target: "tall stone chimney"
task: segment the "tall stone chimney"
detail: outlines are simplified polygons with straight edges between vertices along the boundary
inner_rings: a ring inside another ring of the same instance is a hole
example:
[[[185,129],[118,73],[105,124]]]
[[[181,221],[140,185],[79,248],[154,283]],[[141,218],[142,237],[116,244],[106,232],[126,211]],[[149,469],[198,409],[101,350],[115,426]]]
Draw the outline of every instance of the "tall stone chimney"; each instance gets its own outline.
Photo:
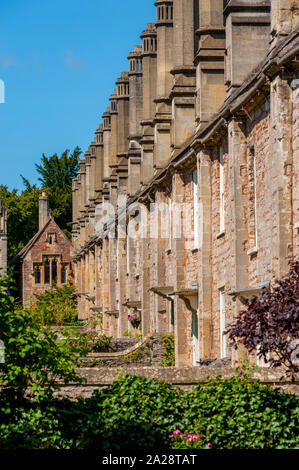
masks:
[[[1,198],[0,199],[0,275],[4,275],[5,276],[7,272],[7,215],[5,206],[2,205]]]
[[[50,218],[51,215],[50,210],[49,203],[49,199],[45,192],[44,191],[39,199],[39,230],[43,229],[46,224]]]

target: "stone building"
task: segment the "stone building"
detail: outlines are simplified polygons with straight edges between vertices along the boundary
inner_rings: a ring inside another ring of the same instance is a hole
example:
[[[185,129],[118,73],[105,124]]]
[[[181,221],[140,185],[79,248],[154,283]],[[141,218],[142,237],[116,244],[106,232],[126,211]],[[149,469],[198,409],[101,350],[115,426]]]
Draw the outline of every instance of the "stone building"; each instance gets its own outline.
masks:
[[[7,215],[5,206],[2,205],[1,198],[0,199],[0,276],[6,275],[7,269]]]
[[[49,289],[54,284],[60,287],[72,280],[71,245],[70,241],[56,223],[51,214],[48,196],[44,192],[39,199],[39,231],[19,253],[13,261],[17,268],[18,283],[18,296],[25,306],[33,299],[35,294],[40,294]]]
[[[86,318],[94,312],[102,319],[102,332],[116,337],[140,330],[141,334],[175,332],[176,366],[198,365],[202,359],[229,358],[233,360],[246,357],[245,350],[231,351],[224,332],[242,306],[243,299],[258,294],[262,287],[287,272],[289,261],[299,255],[299,185],[299,38],[298,1],[292,0],[156,0],[157,23],[149,23],[141,34],[142,44],[135,46],[129,56],[129,72],[122,72],[94,138],[82,160],[79,172],[73,183],[73,235],[75,283],[81,295],[79,303],[80,318]],[[131,320],[134,314],[142,319],[138,330]]]

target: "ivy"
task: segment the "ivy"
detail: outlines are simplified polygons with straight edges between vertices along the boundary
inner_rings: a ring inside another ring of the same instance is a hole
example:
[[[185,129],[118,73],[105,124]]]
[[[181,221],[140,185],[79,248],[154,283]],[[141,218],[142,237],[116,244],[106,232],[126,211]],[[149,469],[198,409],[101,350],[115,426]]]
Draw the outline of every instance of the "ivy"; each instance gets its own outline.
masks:
[[[0,448],[38,448],[123,450],[131,447],[135,449],[186,449],[190,448],[237,449],[270,449],[279,448],[290,449],[299,447],[298,426],[298,397],[258,383],[250,381],[248,372],[242,368],[235,377],[228,380],[217,379],[204,384],[197,384],[190,393],[173,387],[169,383],[136,376],[122,375],[104,390],[95,392],[90,398],[80,398],[73,401],[66,399],[44,399],[37,403],[26,400],[16,402],[5,392],[0,393]]]
[[[163,354],[161,362],[161,366],[166,367],[176,366],[175,365],[175,342],[174,335],[172,334],[164,334],[162,338],[162,343],[165,350]]]

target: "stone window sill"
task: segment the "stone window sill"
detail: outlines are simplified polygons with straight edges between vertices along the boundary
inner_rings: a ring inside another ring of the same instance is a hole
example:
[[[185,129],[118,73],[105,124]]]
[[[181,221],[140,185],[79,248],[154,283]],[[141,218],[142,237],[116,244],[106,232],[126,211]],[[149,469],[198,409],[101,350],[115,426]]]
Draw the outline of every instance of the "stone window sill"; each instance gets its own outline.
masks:
[[[249,256],[253,256],[257,254],[258,253],[258,249],[256,246],[252,248],[247,251],[247,255]]]
[[[226,232],[225,230],[221,231],[220,232],[216,234],[216,239],[219,239],[225,236]]]

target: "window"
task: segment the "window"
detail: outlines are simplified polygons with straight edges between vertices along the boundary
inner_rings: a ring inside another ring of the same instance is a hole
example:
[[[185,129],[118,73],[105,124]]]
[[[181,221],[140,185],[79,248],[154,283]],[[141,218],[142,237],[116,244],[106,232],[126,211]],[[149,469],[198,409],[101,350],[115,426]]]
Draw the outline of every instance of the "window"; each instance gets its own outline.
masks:
[[[194,196],[193,207],[194,227],[193,226],[194,232],[194,248],[198,248],[199,244],[199,203],[198,199],[199,195],[198,180],[198,174],[196,169],[193,173],[193,198]]]
[[[253,145],[251,145],[249,151],[249,202],[250,217],[249,218],[249,232],[250,242],[251,248],[257,248],[258,241],[257,238],[257,173],[255,153],[255,149]]]
[[[63,266],[61,270],[61,284],[66,284],[66,268]]]
[[[198,312],[193,312],[192,315],[192,324],[191,326],[192,330],[192,334],[193,354],[193,364],[194,366],[198,365],[199,359],[200,359],[199,348],[199,329]]]
[[[34,272],[35,278],[35,284],[41,284],[41,271],[40,267],[36,267]]]
[[[168,245],[166,249],[167,251],[171,251],[172,250],[172,246],[173,226],[173,205],[172,200],[169,196],[168,201],[168,219],[167,230],[166,234],[168,239]],[[161,213],[161,216],[162,232],[163,234],[163,216]]]
[[[225,301],[225,289],[224,287],[220,289],[219,290],[219,294],[220,314],[220,350],[221,358],[225,358],[227,354],[226,339],[226,337],[224,333],[226,328],[226,322]]]
[[[173,331],[174,321],[174,300],[171,300],[170,303],[170,327],[171,331]]]
[[[56,243],[56,237],[55,233],[48,233],[47,236],[47,241],[51,246],[55,241]]]
[[[46,284],[50,284],[50,262],[48,259],[45,261],[44,268],[44,283]]]
[[[57,261],[54,259],[52,262],[52,283],[57,284]]]
[[[220,197],[220,232],[223,232],[225,229],[225,207],[224,190],[225,186],[224,177],[224,165],[223,154],[223,150],[224,149],[220,148],[219,163],[219,169],[220,167],[219,173],[219,177]]]

